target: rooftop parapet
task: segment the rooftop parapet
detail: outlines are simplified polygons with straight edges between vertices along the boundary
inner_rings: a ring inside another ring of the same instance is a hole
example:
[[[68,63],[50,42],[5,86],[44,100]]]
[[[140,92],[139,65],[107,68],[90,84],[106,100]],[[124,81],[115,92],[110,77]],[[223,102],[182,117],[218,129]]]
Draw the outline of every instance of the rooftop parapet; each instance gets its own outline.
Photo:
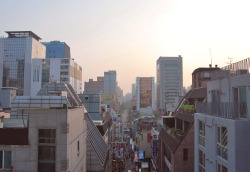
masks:
[[[38,42],[41,38],[40,37],[31,31],[6,31],[7,35],[8,33],[8,38],[22,38],[31,37],[37,40]]]
[[[249,58],[242,60],[238,62],[234,63],[231,64],[222,68],[219,69],[221,70],[216,70],[212,72],[211,73],[211,80],[214,80],[226,78],[233,77],[249,73],[250,65],[250,58]]]
[[[234,102],[221,102],[223,103],[215,102],[208,102],[204,103],[196,103],[196,113],[201,113],[207,115],[224,118],[231,119],[233,119],[248,118],[250,104],[249,102],[242,102],[238,103]]]

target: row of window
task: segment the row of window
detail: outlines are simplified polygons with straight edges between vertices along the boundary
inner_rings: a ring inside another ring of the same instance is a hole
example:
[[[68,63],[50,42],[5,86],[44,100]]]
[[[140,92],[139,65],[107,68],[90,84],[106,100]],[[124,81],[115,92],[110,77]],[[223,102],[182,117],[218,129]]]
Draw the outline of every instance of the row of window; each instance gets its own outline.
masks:
[[[218,124],[217,129],[217,134],[216,132],[217,138],[217,155],[226,160],[228,159],[228,152],[227,148],[228,144],[227,133],[227,128],[223,126],[219,126]],[[205,144],[205,123],[201,121],[199,121],[199,145],[203,146],[203,147],[207,146]]]
[[[205,155],[203,151],[199,150],[199,172],[203,172],[207,171],[205,169],[205,163],[206,165],[205,161],[206,161]],[[217,163],[217,172],[228,172],[228,169],[224,166],[221,164]]]
[[[217,125],[216,137],[217,147],[217,155],[225,160],[228,160],[228,148],[227,150],[228,143],[227,132],[227,128],[223,126]],[[199,121],[199,145],[203,147],[206,147],[205,142],[206,134],[205,127],[205,123],[201,121]],[[205,155],[203,151],[199,150],[199,172],[205,172]],[[218,164],[218,172],[227,172],[227,168],[220,164]]]

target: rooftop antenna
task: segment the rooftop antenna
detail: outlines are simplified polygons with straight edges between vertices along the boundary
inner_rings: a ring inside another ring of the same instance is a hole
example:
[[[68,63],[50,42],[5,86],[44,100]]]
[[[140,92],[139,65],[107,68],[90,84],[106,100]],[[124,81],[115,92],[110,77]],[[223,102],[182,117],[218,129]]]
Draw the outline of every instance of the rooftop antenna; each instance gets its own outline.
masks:
[[[211,61],[211,67],[212,65],[212,60],[211,49],[209,47]]]
[[[233,58],[228,57],[229,61],[229,62],[226,63],[230,65],[231,65],[233,60]]]

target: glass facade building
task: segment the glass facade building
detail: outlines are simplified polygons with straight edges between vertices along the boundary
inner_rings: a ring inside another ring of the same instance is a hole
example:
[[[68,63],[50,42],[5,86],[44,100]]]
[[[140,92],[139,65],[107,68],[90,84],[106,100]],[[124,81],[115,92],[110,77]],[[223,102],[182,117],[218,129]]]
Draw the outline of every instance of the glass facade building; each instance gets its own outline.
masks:
[[[179,98],[183,95],[183,76],[182,57],[180,56],[178,57],[160,57],[157,61],[156,67],[157,69],[157,110],[162,110],[173,111],[178,102]]]
[[[49,42],[42,42],[42,44],[46,46],[46,58],[71,58],[70,51],[70,47],[64,42],[56,41],[53,41]]]
[[[45,47],[39,42],[40,38],[31,31],[17,31],[13,32],[5,32],[8,34],[8,38],[0,38],[0,87],[17,87],[17,95],[30,95],[30,90],[31,84],[30,86],[31,76],[31,67],[32,59],[37,58],[45,58]]]

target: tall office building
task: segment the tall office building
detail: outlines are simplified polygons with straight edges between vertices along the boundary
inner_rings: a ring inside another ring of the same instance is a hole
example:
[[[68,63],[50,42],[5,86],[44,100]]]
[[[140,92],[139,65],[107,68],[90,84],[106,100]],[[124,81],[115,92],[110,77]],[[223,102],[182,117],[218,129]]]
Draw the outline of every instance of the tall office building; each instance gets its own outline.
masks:
[[[32,76],[31,78],[32,63],[32,59],[41,58],[45,58],[45,51],[46,49],[44,45],[39,42],[41,38],[32,32],[30,31],[6,31],[9,37],[5,38],[0,38],[0,87],[17,87],[17,95],[30,95]]]
[[[160,57],[158,58],[156,67],[157,69],[157,110],[163,110],[170,111],[174,110],[176,105],[177,105],[179,99],[183,94],[182,95],[183,89],[183,73],[182,58],[183,57],[180,56],[176,57]]]
[[[116,76],[116,71],[107,71],[109,72],[104,72],[104,93],[107,94],[114,94],[115,96],[116,92],[117,81]]]
[[[71,57],[70,52],[70,48],[65,42],[55,41],[51,41],[49,42],[42,42],[42,44],[46,46],[46,58],[69,58]]]
[[[137,77],[136,80],[136,110],[143,112],[144,112],[145,109],[150,109],[155,110],[156,106],[155,108],[155,86],[154,77]]]
[[[66,58],[51,58],[47,59],[33,59],[32,62],[32,72],[31,70],[32,79],[30,84],[32,85],[30,93],[30,95],[35,96],[44,84],[45,83],[53,82],[62,83],[69,83],[77,94],[82,93],[82,67],[78,64],[72,59]]]

